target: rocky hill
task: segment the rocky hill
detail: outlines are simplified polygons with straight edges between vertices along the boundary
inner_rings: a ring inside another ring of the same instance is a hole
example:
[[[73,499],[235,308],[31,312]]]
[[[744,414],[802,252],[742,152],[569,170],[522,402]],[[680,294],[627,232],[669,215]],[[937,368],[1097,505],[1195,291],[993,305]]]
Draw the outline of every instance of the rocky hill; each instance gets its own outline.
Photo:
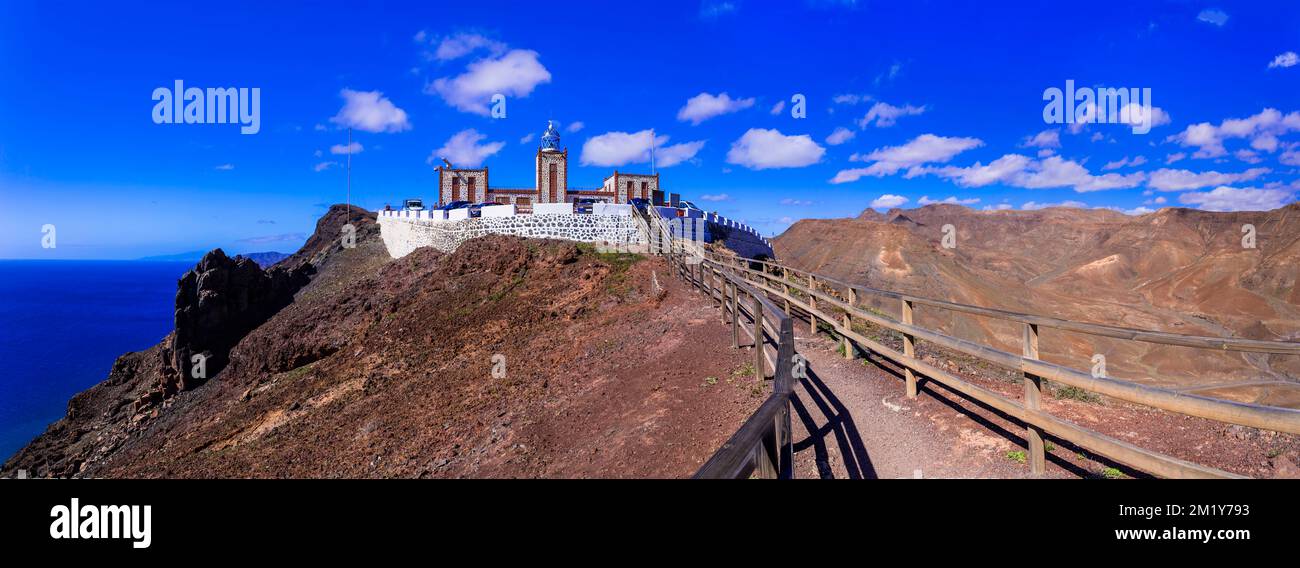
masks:
[[[499,236],[472,240],[450,255],[423,248],[399,260],[390,260],[379,238],[374,213],[336,205],[319,222],[315,233],[298,252],[265,271],[250,260],[212,251],[177,284],[176,330],[153,349],[121,356],[105,381],[71,399],[67,415],[5,463],[0,478],[22,469],[35,476],[140,477],[550,477],[687,476],[712,453],[765,397],[763,381],[745,377],[744,353],[729,349],[729,335],[714,310],[676,279],[659,259],[600,253],[573,243]],[[346,222],[358,228],[355,248],[343,248],[337,235]],[[193,377],[192,357],[206,354],[206,379]]]
[[[1269,212],[1217,213],[1171,207],[1137,217],[1112,211],[1058,208],[1029,211],[977,211],[957,205],[937,204],[909,210],[865,211],[859,218],[803,220],[773,240],[776,253],[783,262],[850,282],[970,304],[1099,323],[1188,334],[1292,341],[1300,339],[1300,293],[1294,285],[1300,274],[1300,203]],[[1087,370],[1092,353],[1105,354],[1109,375],[1152,383],[1180,386],[1261,380],[1295,382],[1300,375],[1297,357],[1228,353],[1102,339],[1045,329],[1042,337],[1044,358]],[[917,321],[1018,353],[1021,329],[1013,325],[919,307]],[[1212,393],[1240,400],[1300,406],[1300,387],[1274,384],[1225,389]],[[1256,227],[1256,248],[1242,247],[1243,225]],[[944,226],[952,225],[955,248],[943,247]],[[882,301],[879,308],[896,313],[898,307]]]

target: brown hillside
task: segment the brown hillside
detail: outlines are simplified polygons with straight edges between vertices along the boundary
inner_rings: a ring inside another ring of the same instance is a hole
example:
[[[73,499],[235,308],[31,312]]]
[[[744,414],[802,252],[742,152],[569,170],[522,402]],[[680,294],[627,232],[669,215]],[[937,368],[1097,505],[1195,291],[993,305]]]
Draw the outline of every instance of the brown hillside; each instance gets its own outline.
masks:
[[[5,463],[4,472],[25,469],[36,476],[147,477],[678,477],[691,475],[762,401],[767,386],[743,375],[744,352],[729,349],[730,335],[708,303],[684,285],[659,258],[599,254],[573,243],[495,236],[472,240],[450,255],[423,248],[399,260],[390,260],[370,226],[363,229],[357,249],[342,249],[330,240],[341,217],[320,223],[318,236],[294,258],[311,264],[315,274],[290,303],[241,339],[230,353],[228,366],[213,378],[152,405],[131,404],[159,381],[167,366],[166,345],[121,357],[108,380],[72,399],[67,416]],[[497,362],[504,362],[504,377],[492,375]]]
[[[791,265],[855,283],[964,303],[1091,322],[1188,334],[1275,340],[1300,340],[1300,298],[1294,284],[1300,272],[1300,203],[1269,212],[1214,213],[1172,207],[1134,218],[1114,211],[1053,208],[1034,211],[977,211],[957,205],[939,204],[908,210],[866,211],[857,219],[801,220],[772,242],[779,259]],[[1106,354],[1110,375],[1144,382],[1182,386],[1262,380],[1295,383],[1300,375],[1300,361],[1295,357],[1226,353],[1116,341],[1070,333],[1044,331],[1044,358],[1086,370],[1092,353]],[[1005,323],[920,308],[917,321],[1018,353],[1020,329]],[[1274,383],[1267,388],[1228,389],[1215,394],[1248,401],[1300,406],[1300,386]],[[1257,249],[1241,247],[1243,224],[1257,227]],[[944,225],[953,225],[957,237],[955,250],[941,247]],[[880,308],[896,314],[898,307],[882,302]]]

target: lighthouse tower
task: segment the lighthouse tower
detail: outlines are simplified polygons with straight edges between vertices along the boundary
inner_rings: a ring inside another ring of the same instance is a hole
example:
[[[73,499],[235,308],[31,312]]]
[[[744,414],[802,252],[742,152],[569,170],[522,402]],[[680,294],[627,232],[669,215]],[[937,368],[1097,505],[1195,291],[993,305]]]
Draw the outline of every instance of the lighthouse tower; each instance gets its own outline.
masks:
[[[548,125],[541,138],[541,142],[536,157],[536,166],[537,192],[536,203],[562,203],[566,201],[567,189],[567,148],[560,148],[560,137],[553,121],[548,121]]]

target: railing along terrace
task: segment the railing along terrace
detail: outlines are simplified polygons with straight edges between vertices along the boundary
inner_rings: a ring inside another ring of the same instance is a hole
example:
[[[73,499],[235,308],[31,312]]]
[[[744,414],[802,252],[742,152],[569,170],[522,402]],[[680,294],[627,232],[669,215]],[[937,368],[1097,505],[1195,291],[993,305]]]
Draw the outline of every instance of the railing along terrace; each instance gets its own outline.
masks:
[[[668,257],[680,276],[704,292],[711,301],[720,304],[723,322],[731,325],[732,348],[740,348],[744,334],[753,348],[755,377],[764,381],[770,369],[773,380],[771,393],[760,406],[693,476],[698,479],[727,478],[793,478],[793,449],[791,435],[790,396],[793,390],[793,371],[794,345],[793,320],[760,290],[752,286],[728,267],[690,252],[669,237],[674,246]],[[665,233],[669,232],[662,222],[651,221],[648,228]]]
[[[775,263],[706,253],[706,265],[744,279],[747,285],[785,303],[784,315],[796,308],[809,317],[810,333],[816,333],[820,321],[839,335],[847,358],[853,358],[856,348],[876,353],[903,368],[907,397],[917,397],[919,379],[931,380],[1024,423],[1031,471],[1037,475],[1045,472],[1045,433],[1114,461],[1161,478],[1243,477],[1150,451],[1050,415],[1040,406],[1044,379],[1136,404],[1221,422],[1300,435],[1300,411],[1213,398],[1086,373],[1039,359],[1039,329],[1043,327],[1104,337],[1166,345],[1258,353],[1300,354],[1300,343],[1183,335],[1080,322],[949,302],[845,283],[835,279]],[[914,311],[918,305],[1019,323],[1023,326],[1022,353],[1015,354],[915,325]],[[916,358],[916,341],[926,340],[940,347],[965,354],[1022,373],[1025,394],[1022,401],[1015,401]],[[853,328],[855,318],[902,334],[902,353],[865,336]],[[867,295],[899,301],[900,317],[895,319],[860,308],[858,299]]]

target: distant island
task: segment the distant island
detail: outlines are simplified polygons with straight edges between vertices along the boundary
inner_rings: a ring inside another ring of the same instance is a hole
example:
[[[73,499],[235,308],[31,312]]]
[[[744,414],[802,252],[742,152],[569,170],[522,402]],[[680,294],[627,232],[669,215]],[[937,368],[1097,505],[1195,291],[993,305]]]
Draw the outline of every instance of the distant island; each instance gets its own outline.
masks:
[[[165,262],[174,261],[199,262],[207,251],[191,251],[167,255],[160,255],[143,257],[138,259],[140,261],[157,261]],[[260,252],[246,253],[238,255],[252,260],[257,263],[260,267],[265,268],[269,267],[291,255],[286,253],[271,251],[266,252]]]

